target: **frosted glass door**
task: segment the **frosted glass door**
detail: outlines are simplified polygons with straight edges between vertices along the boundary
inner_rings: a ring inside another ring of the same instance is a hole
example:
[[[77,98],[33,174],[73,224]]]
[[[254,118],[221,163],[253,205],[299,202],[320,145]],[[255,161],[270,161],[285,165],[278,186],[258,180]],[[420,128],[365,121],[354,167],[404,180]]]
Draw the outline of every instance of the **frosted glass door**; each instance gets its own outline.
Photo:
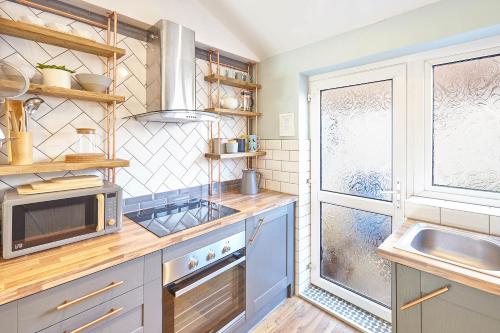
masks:
[[[311,106],[312,176],[312,283],[334,294],[390,322],[391,294],[391,278],[390,263],[377,255],[377,247],[387,238],[402,219],[401,204],[401,180],[403,163],[405,91],[404,68],[397,67],[347,75],[335,78],[312,81],[311,88],[313,95]],[[403,124],[402,129],[396,124]]]
[[[380,192],[392,189],[392,79],[383,81],[366,83],[350,86],[328,89],[320,91],[321,161],[321,190],[334,192],[388,201],[392,201],[392,195]]]

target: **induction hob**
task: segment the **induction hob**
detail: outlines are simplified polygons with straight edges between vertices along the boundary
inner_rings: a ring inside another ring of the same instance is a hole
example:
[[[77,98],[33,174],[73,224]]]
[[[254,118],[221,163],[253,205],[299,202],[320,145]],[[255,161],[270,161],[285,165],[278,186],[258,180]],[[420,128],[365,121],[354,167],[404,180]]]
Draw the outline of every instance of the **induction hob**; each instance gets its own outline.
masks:
[[[190,200],[177,203],[172,203],[157,207],[145,209],[130,213],[125,214],[128,218],[142,226],[159,237],[162,237],[215,220],[224,217],[240,212],[238,210],[205,200],[201,199],[190,199]]]

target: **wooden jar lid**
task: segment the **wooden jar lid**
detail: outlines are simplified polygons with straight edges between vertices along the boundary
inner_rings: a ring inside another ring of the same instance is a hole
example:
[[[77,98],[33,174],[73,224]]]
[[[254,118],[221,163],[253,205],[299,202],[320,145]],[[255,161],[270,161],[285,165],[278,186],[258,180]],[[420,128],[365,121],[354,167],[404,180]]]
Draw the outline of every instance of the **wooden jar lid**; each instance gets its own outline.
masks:
[[[65,162],[72,163],[93,162],[105,160],[105,154],[103,153],[79,153],[77,154],[71,154],[65,155]]]

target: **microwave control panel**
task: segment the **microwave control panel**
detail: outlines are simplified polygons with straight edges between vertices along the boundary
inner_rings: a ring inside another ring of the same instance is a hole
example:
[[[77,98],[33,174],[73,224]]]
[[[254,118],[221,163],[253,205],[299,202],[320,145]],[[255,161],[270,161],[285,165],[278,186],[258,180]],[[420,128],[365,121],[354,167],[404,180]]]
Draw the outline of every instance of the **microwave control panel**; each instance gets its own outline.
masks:
[[[116,192],[111,192],[113,193],[109,193],[105,194],[105,228],[110,228],[117,227],[118,221],[119,216],[117,215],[119,214],[118,209],[118,196]]]

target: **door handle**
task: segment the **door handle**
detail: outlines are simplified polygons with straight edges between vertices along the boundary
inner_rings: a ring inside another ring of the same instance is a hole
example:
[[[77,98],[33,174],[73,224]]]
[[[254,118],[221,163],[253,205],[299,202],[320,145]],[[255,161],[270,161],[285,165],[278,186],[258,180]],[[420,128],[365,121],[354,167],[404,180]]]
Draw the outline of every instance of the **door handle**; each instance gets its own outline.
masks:
[[[124,283],[123,279],[122,281],[114,282],[105,287],[85,295],[76,299],[70,301],[68,300],[65,301],[60,305],[56,307],[56,310],[62,310],[74,304],[76,304],[86,300],[92,297],[100,294],[123,284]]]
[[[98,194],[96,195],[97,203],[97,216],[97,224],[96,231],[100,231],[104,230],[104,195],[102,194]]]
[[[249,240],[248,245],[251,245],[255,240],[260,232],[260,230],[264,222],[264,218],[260,218],[259,221],[259,223],[255,231]]]
[[[246,257],[242,256],[216,271],[204,276],[198,280],[187,286],[181,289],[177,290],[176,284],[174,283],[167,285],[167,289],[168,289],[170,293],[176,297],[179,297],[188,292],[215,278],[223,273],[247,260]]]
[[[396,197],[396,207],[399,208],[401,207],[401,186],[400,181],[397,181],[396,184],[396,190],[383,190],[379,192],[382,194],[394,194]]]
[[[102,316],[98,318],[71,331],[66,331],[63,333],[78,333],[83,331],[90,327],[95,325],[115,315],[124,309],[123,308],[123,307],[115,309],[111,309],[109,312]]]
[[[400,307],[400,310],[403,311],[426,301],[430,299],[440,295],[448,291],[449,291],[449,286],[444,287],[437,290],[417,299],[407,303]]]

